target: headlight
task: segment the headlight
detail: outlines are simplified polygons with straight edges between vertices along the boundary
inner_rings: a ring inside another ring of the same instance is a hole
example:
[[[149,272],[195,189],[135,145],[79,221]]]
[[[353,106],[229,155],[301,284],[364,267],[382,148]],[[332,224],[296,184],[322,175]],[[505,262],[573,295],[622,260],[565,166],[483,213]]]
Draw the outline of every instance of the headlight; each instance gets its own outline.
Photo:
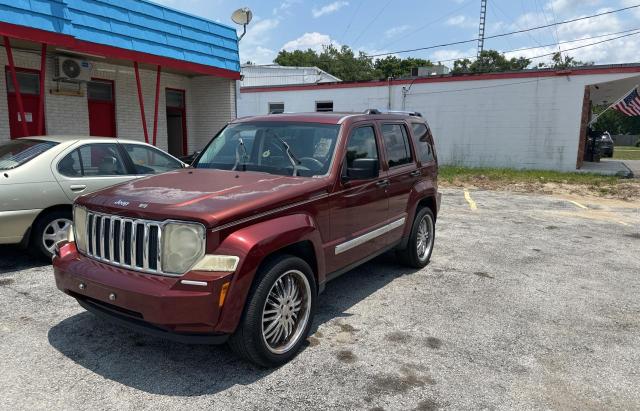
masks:
[[[76,246],[81,252],[86,252],[87,244],[86,232],[87,216],[87,212],[85,208],[78,206],[74,206],[73,211],[73,228]]]
[[[230,272],[234,272],[236,269],[239,262],[239,257],[235,256],[219,255],[206,255],[191,269],[202,271]]]
[[[182,274],[189,270],[204,255],[205,241],[205,230],[202,225],[194,223],[176,223],[167,223],[163,230],[162,253],[162,270],[167,273]]]

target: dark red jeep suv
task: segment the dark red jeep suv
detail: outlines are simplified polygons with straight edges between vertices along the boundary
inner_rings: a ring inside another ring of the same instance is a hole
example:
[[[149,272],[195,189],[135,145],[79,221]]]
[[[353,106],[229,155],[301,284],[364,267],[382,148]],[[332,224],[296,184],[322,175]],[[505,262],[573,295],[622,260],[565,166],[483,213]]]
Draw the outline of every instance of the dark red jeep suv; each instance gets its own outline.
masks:
[[[232,348],[245,358],[264,366],[276,366],[292,358],[300,349],[311,328],[318,295],[329,280],[386,251],[394,249],[401,261],[415,268],[426,266],[433,250],[435,222],[440,200],[437,190],[437,160],[430,128],[418,113],[389,114],[370,111],[366,114],[338,113],[281,114],[238,119],[224,128],[195,159],[194,167],[131,181],[80,197],[74,207],[74,230],[68,241],[59,243],[53,262],[57,287],[77,300],[84,308],[130,328],[184,342],[220,343],[228,340]]]

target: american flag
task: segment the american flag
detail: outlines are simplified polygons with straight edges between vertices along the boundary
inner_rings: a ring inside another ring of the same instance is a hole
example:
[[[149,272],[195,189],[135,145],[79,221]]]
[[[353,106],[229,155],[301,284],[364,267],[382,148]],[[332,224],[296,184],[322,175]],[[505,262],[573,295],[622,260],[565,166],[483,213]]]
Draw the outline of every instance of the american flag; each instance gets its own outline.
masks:
[[[629,116],[640,116],[640,97],[638,94],[637,89],[633,89],[630,93],[613,106],[614,109],[619,111]]]

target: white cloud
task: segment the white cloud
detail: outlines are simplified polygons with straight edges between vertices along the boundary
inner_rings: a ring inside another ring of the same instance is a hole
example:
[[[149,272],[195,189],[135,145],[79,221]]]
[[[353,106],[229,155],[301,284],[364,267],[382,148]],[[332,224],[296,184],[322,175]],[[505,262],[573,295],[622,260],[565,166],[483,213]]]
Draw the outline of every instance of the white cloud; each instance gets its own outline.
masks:
[[[446,20],[445,23],[446,25],[464,28],[474,27],[477,26],[477,21],[466,16],[462,15],[455,15]]]
[[[552,0],[545,4],[544,8],[556,12],[562,12],[571,11],[576,9],[580,7],[593,7],[598,5],[602,0],[578,0],[580,1],[573,0]]]
[[[385,35],[387,38],[391,38],[402,34],[408,31],[411,27],[410,25],[403,25],[399,26],[393,27],[385,31]]]
[[[333,13],[349,5],[348,1],[338,0],[340,1],[335,1],[320,8],[319,9],[314,7],[312,10],[312,14],[314,18],[317,18],[329,14]]]
[[[305,50],[310,48],[316,51],[322,51],[322,45],[333,45],[338,46],[337,42],[331,39],[329,35],[316,32],[307,32],[301,36],[284,44],[282,49],[289,51],[295,50],[297,49],[301,50]]]
[[[452,59],[459,59],[467,57],[474,56],[476,53],[475,47],[474,49],[463,50],[453,49],[446,49],[438,50],[432,53],[429,59],[434,62],[442,62],[449,67],[453,67],[453,63]]]
[[[291,15],[291,13],[290,9],[293,5],[301,3],[301,0],[284,0],[279,6],[275,7],[274,7],[272,11],[273,15],[280,15],[282,14]]]
[[[271,63],[275,56],[275,52],[266,46],[271,39],[271,33],[280,25],[280,20],[275,18],[269,19],[261,19],[258,17],[247,27],[247,33],[239,45],[241,62],[251,61],[258,64]]]

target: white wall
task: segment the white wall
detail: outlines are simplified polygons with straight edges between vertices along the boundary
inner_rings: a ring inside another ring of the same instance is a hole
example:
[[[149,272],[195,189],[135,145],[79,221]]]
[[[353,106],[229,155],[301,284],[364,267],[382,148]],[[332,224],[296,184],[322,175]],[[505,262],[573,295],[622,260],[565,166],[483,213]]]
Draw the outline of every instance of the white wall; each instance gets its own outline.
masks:
[[[184,89],[186,96],[188,147],[189,153],[204,146],[217,131],[227,122],[235,118],[235,81],[221,78],[202,76],[192,77],[170,73],[161,72],[161,92],[159,100],[157,146],[167,150],[167,131],[165,93],[166,88]],[[118,137],[144,141],[144,134],[141,121],[134,70],[132,66],[119,66],[98,61],[93,63],[92,77],[111,80],[115,82],[116,128]],[[45,119],[47,135],[64,134],[89,135],[88,105],[85,84],[81,85],[83,97],[51,94],[48,90],[56,88],[56,83],[53,79],[55,59],[50,55],[47,59],[47,71],[45,81]],[[152,141],[153,129],[156,71],[140,69],[140,73],[149,140]],[[3,73],[0,77],[0,142],[10,140],[8,115],[6,81]],[[40,55],[36,53],[13,50],[16,67],[40,70]],[[8,63],[4,49],[0,53],[0,66],[5,67]]]
[[[406,110],[419,111],[424,115],[434,132],[439,159],[443,164],[519,168],[550,169],[568,171],[576,168],[582,105],[585,85],[631,77],[635,74],[599,74],[530,78],[521,78],[414,83],[406,99]],[[241,92],[238,101],[238,116],[267,114],[268,102],[285,102],[285,112],[314,112],[316,100],[333,100],[335,111],[348,111],[361,112],[368,108],[387,108],[389,92],[388,86],[283,91]],[[396,85],[391,89],[391,109],[402,110],[402,85]]]

